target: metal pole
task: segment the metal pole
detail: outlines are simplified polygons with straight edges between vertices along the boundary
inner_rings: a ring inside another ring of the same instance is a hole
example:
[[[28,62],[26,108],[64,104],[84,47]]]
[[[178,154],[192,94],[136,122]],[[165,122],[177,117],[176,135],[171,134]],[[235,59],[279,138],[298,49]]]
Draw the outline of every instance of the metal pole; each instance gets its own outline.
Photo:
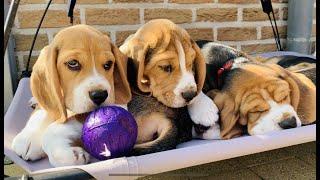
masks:
[[[310,54],[311,52],[311,41],[310,41],[313,19],[312,15],[313,15],[314,0],[289,0],[288,3],[288,14],[287,37],[287,50],[292,51],[293,51],[305,54]]]
[[[6,38],[4,36],[5,41],[8,41],[3,44],[7,43],[4,48],[4,66],[5,68],[9,68],[9,71],[5,70],[6,73],[4,74],[5,82],[9,82],[6,80],[10,79],[11,81],[11,85],[7,84],[4,84],[5,88],[5,89],[11,87],[12,89],[13,94],[15,93],[18,83],[18,79],[17,64],[15,55],[14,51],[15,43],[11,33],[8,33]],[[10,11],[11,11],[11,15],[13,11],[13,2],[12,0],[10,5],[8,0],[5,0],[3,1],[4,5],[4,21],[8,20],[10,15]],[[7,27],[10,27],[7,25],[5,29],[7,28],[7,30],[12,29]],[[6,65],[8,62],[9,66]]]
[[[4,55],[6,50],[6,49],[9,38],[13,24],[14,24],[14,20],[16,16],[17,11],[20,1],[21,0],[13,0],[11,3],[9,11],[5,22],[4,29],[4,51],[3,49]]]

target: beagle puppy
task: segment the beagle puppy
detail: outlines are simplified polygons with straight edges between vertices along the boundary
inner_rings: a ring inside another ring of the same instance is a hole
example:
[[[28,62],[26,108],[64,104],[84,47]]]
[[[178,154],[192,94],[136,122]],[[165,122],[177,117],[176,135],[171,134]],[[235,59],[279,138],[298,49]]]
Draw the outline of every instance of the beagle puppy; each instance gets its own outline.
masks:
[[[159,146],[163,146],[162,150],[174,148],[177,144],[175,140],[179,134],[175,134],[175,132],[185,128],[190,134],[186,136],[191,138],[191,129],[189,125],[193,122],[194,126],[192,131],[196,131],[201,134],[205,131],[207,127],[214,127],[219,131],[218,118],[218,109],[211,99],[202,92],[202,89],[205,78],[205,62],[199,48],[186,31],[169,20],[165,19],[156,19],[148,22],[138,29],[136,33],[129,36],[119,50],[129,57],[128,68],[128,77],[131,87],[134,92],[132,103],[128,105],[128,109],[134,114],[138,124],[138,138],[136,148],[140,147],[139,154],[144,154],[144,152],[156,152]],[[180,108],[187,110],[188,117],[182,120]],[[136,102],[141,102],[150,105],[139,108]],[[173,144],[163,143],[159,143],[162,141],[171,141]],[[174,115],[170,115],[167,111],[171,111]],[[144,99],[144,102],[136,99]],[[129,71],[135,71],[130,74]],[[187,127],[178,127],[179,125]],[[151,105],[156,104],[157,106]]]
[[[127,66],[127,60],[126,56],[122,54],[116,46],[112,44],[108,36],[92,27],[85,25],[76,25],[62,30],[56,35],[51,43],[42,49],[37,61],[33,67],[33,71],[30,79],[32,95],[37,104],[26,125],[20,133],[13,139],[12,148],[19,156],[26,160],[36,160],[48,155],[50,163],[54,166],[78,165],[88,163],[90,156],[82,147],[80,141],[83,121],[86,113],[100,106],[114,104],[125,107],[131,98],[131,94],[126,72]]]
[[[293,128],[312,123],[316,121],[316,87],[311,80],[307,78],[304,74],[292,72],[276,64],[261,64],[255,57],[250,57],[245,54],[227,46],[211,42],[199,42],[201,49],[206,61],[207,67],[207,74],[204,88],[204,92],[214,100],[220,111],[221,136],[223,140],[243,135],[247,133],[251,135],[263,134],[271,131],[275,131],[283,129]]]
[[[258,56],[257,60],[260,62],[265,63],[271,64],[269,63],[277,64],[286,69],[290,71],[296,71],[307,68],[315,68],[316,66],[316,59],[315,59],[308,57],[302,57],[290,55],[287,55],[283,56],[278,56],[270,58],[259,58]]]

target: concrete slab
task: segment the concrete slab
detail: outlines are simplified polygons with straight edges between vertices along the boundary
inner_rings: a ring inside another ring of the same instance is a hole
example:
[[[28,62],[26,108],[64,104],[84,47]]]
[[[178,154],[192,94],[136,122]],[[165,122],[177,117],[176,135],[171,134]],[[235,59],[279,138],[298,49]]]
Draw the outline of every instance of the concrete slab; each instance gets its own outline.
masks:
[[[5,165],[4,168],[4,174],[11,177],[12,176],[16,176],[20,175],[27,174],[27,172],[17,165],[15,164],[11,164],[9,165]]]
[[[274,150],[266,152],[239,157],[234,159],[234,166],[241,168],[242,167],[249,167],[263,164],[268,163],[274,162],[295,157],[290,153],[289,153],[284,149],[286,148],[282,148],[280,149]],[[232,161],[229,161],[229,163],[232,163]]]
[[[253,172],[247,169],[241,169],[243,170],[239,170],[228,172],[219,173],[208,176],[207,177],[193,178],[191,179],[212,180],[261,180],[262,178],[257,175]]]
[[[150,176],[141,178],[142,179],[150,179],[148,178],[155,179],[161,178],[164,179],[172,179],[170,178],[177,179],[181,178],[183,179],[194,178],[198,179],[199,178],[203,178],[211,176],[217,174],[222,174],[235,169],[226,161],[217,161],[219,162],[210,163],[197,166],[190,167],[168,172]]]
[[[197,179],[201,180],[210,179],[224,180],[229,179],[247,179],[245,180],[251,179],[255,180],[256,179],[261,179],[261,178],[249,169],[246,168],[242,169],[236,169],[228,163],[228,160],[223,160],[225,161],[220,161],[192,167],[169,172],[140,178],[140,180],[171,179],[175,180],[178,179]]]
[[[300,145],[290,146],[286,148],[285,149],[285,150],[294,155],[298,155],[312,153],[316,153],[316,142],[314,141],[315,142],[311,142]]]
[[[292,158],[281,161],[274,162],[261,165],[250,167],[250,169],[264,179],[273,180],[298,180],[305,179],[303,180],[312,179],[316,179],[316,168],[296,158]]]
[[[316,155],[315,153],[311,153],[309,154],[301,155],[298,157],[297,155],[296,158],[297,158],[314,167],[316,167]]]

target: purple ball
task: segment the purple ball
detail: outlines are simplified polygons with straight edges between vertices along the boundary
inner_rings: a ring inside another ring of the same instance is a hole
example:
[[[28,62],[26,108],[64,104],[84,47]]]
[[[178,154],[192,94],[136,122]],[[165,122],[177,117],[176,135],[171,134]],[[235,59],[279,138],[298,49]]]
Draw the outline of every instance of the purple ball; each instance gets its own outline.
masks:
[[[83,126],[81,139],[87,152],[96,158],[100,160],[104,160],[117,157],[126,156],[132,149],[136,141],[137,137],[137,124],[133,116],[126,110],[120,107],[116,106],[105,106],[97,109],[90,113],[85,122]]]

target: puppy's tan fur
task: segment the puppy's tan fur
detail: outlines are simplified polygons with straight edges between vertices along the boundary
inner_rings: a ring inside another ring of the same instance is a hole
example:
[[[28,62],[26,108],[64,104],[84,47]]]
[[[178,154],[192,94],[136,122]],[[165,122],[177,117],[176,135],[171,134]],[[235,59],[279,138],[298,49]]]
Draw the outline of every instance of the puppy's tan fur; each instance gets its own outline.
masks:
[[[127,66],[126,57],[119,51],[117,47],[112,44],[108,36],[104,35],[92,27],[84,25],[78,25],[61,31],[56,35],[52,43],[43,49],[38,59],[33,68],[33,72],[31,78],[31,88],[33,96],[37,99],[39,105],[49,113],[49,116],[61,122],[65,121],[67,117],[67,108],[72,112],[73,94],[74,88],[91,73],[94,66],[99,74],[103,74],[106,79],[111,83],[113,93],[108,96],[112,96],[111,103],[126,104],[131,98],[130,88],[127,80],[126,79],[126,70]],[[71,71],[66,67],[66,62],[73,59],[77,59],[80,63],[82,68],[80,72]],[[102,66],[107,60],[111,60],[115,66],[113,66],[109,71],[105,71]],[[90,87],[93,89],[97,89],[100,87]],[[93,109],[94,107],[88,108]]]
[[[81,136],[82,125],[87,114],[99,106],[113,104],[125,105],[131,100],[131,93],[129,84],[127,80],[127,57],[121,53],[117,47],[111,43],[110,38],[92,27],[85,25],[76,25],[62,30],[57,34],[49,45],[43,48],[37,61],[34,66],[30,81],[32,94],[38,104],[33,112],[24,128],[14,139],[12,143],[12,147],[15,152],[25,160],[36,160],[41,158],[47,156],[52,166],[80,165],[88,163],[90,159],[89,155],[82,147],[80,142]],[[90,96],[90,91],[108,91],[107,97],[101,104],[95,103]],[[76,62],[80,63],[80,68],[73,69],[69,62]],[[106,68],[106,64],[109,64],[108,68]]]
[[[221,135],[223,139],[227,139],[239,136],[243,133],[242,127],[247,125],[249,134],[251,134],[251,130],[256,124],[258,119],[269,111],[270,107],[267,101],[272,100],[279,104],[291,104],[300,118],[303,124],[308,124],[314,122],[316,119],[316,88],[312,81],[302,74],[291,72],[275,64],[262,65],[252,64],[242,65],[240,72],[233,75],[231,80],[229,79],[227,87],[220,91],[214,90],[209,91],[208,95],[213,98],[220,111]],[[285,113],[283,119],[287,118]]]
[[[188,116],[188,111],[177,109],[187,106],[189,102],[183,102],[177,103],[177,93],[174,92],[185,72],[193,74],[195,82],[193,87],[197,94],[201,93],[205,78],[205,62],[200,50],[196,44],[185,30],[167,19],[159,19],[150,21],[144,25],[134,34],[129,37],[120,48],[122,52],[132,59],[132,65],[129,69],[135,69],[135,76],[129,77],[133,79],[130,83],[135,94],[131,103],[128,104],[128,108],[135,116],[139,127],[137,143],[135,147],[135,154],[142,154],[175,148],[180,139],[188,140],[192,137],[190,126],[191,122],[190,117],[180,116],[184,113]],[[172,66],[172,72],[168,73],[161,68],[170,65]],[[190,132],[190,135],[182,135],[185,137],[181,138],[181,134],[178,129],[182,131]],[[146,93],[150,95],[150,98],[142,97],[140,93]],[[144,106],[136,106],[140,103],[149,104],[148,107]],[[185,64],[180,61],[183,57]],[[179,49],[182,45],[183,52]],[[169,116],[167,112],[173,112]],[[153,108],[156,103],[157,107]]]
[[[137,79],[136,83],[137,83],[139,89],[143,92],[150,93],[165,105],[171,107],[174,103],[174,95],[173,91],[181,76],[181,71],[179,67],[179,62],[176,41],[179,41],[183,47],[185,53],[186,67],[187,71],[191,71],[194,67],[198,94],[202,89],[205,78],[205,63],[203,57],[199,48],[184,29],[179,27],[170,21],[165,19],[158,19],[149,22],[140,29],[120,47],[120,50],[129,57],[135,60],[135,65],[138,70]],[[173,73],[169,74],[161,70],[160,66],[164,66],[166,65],[172,65],[173,69]]]

